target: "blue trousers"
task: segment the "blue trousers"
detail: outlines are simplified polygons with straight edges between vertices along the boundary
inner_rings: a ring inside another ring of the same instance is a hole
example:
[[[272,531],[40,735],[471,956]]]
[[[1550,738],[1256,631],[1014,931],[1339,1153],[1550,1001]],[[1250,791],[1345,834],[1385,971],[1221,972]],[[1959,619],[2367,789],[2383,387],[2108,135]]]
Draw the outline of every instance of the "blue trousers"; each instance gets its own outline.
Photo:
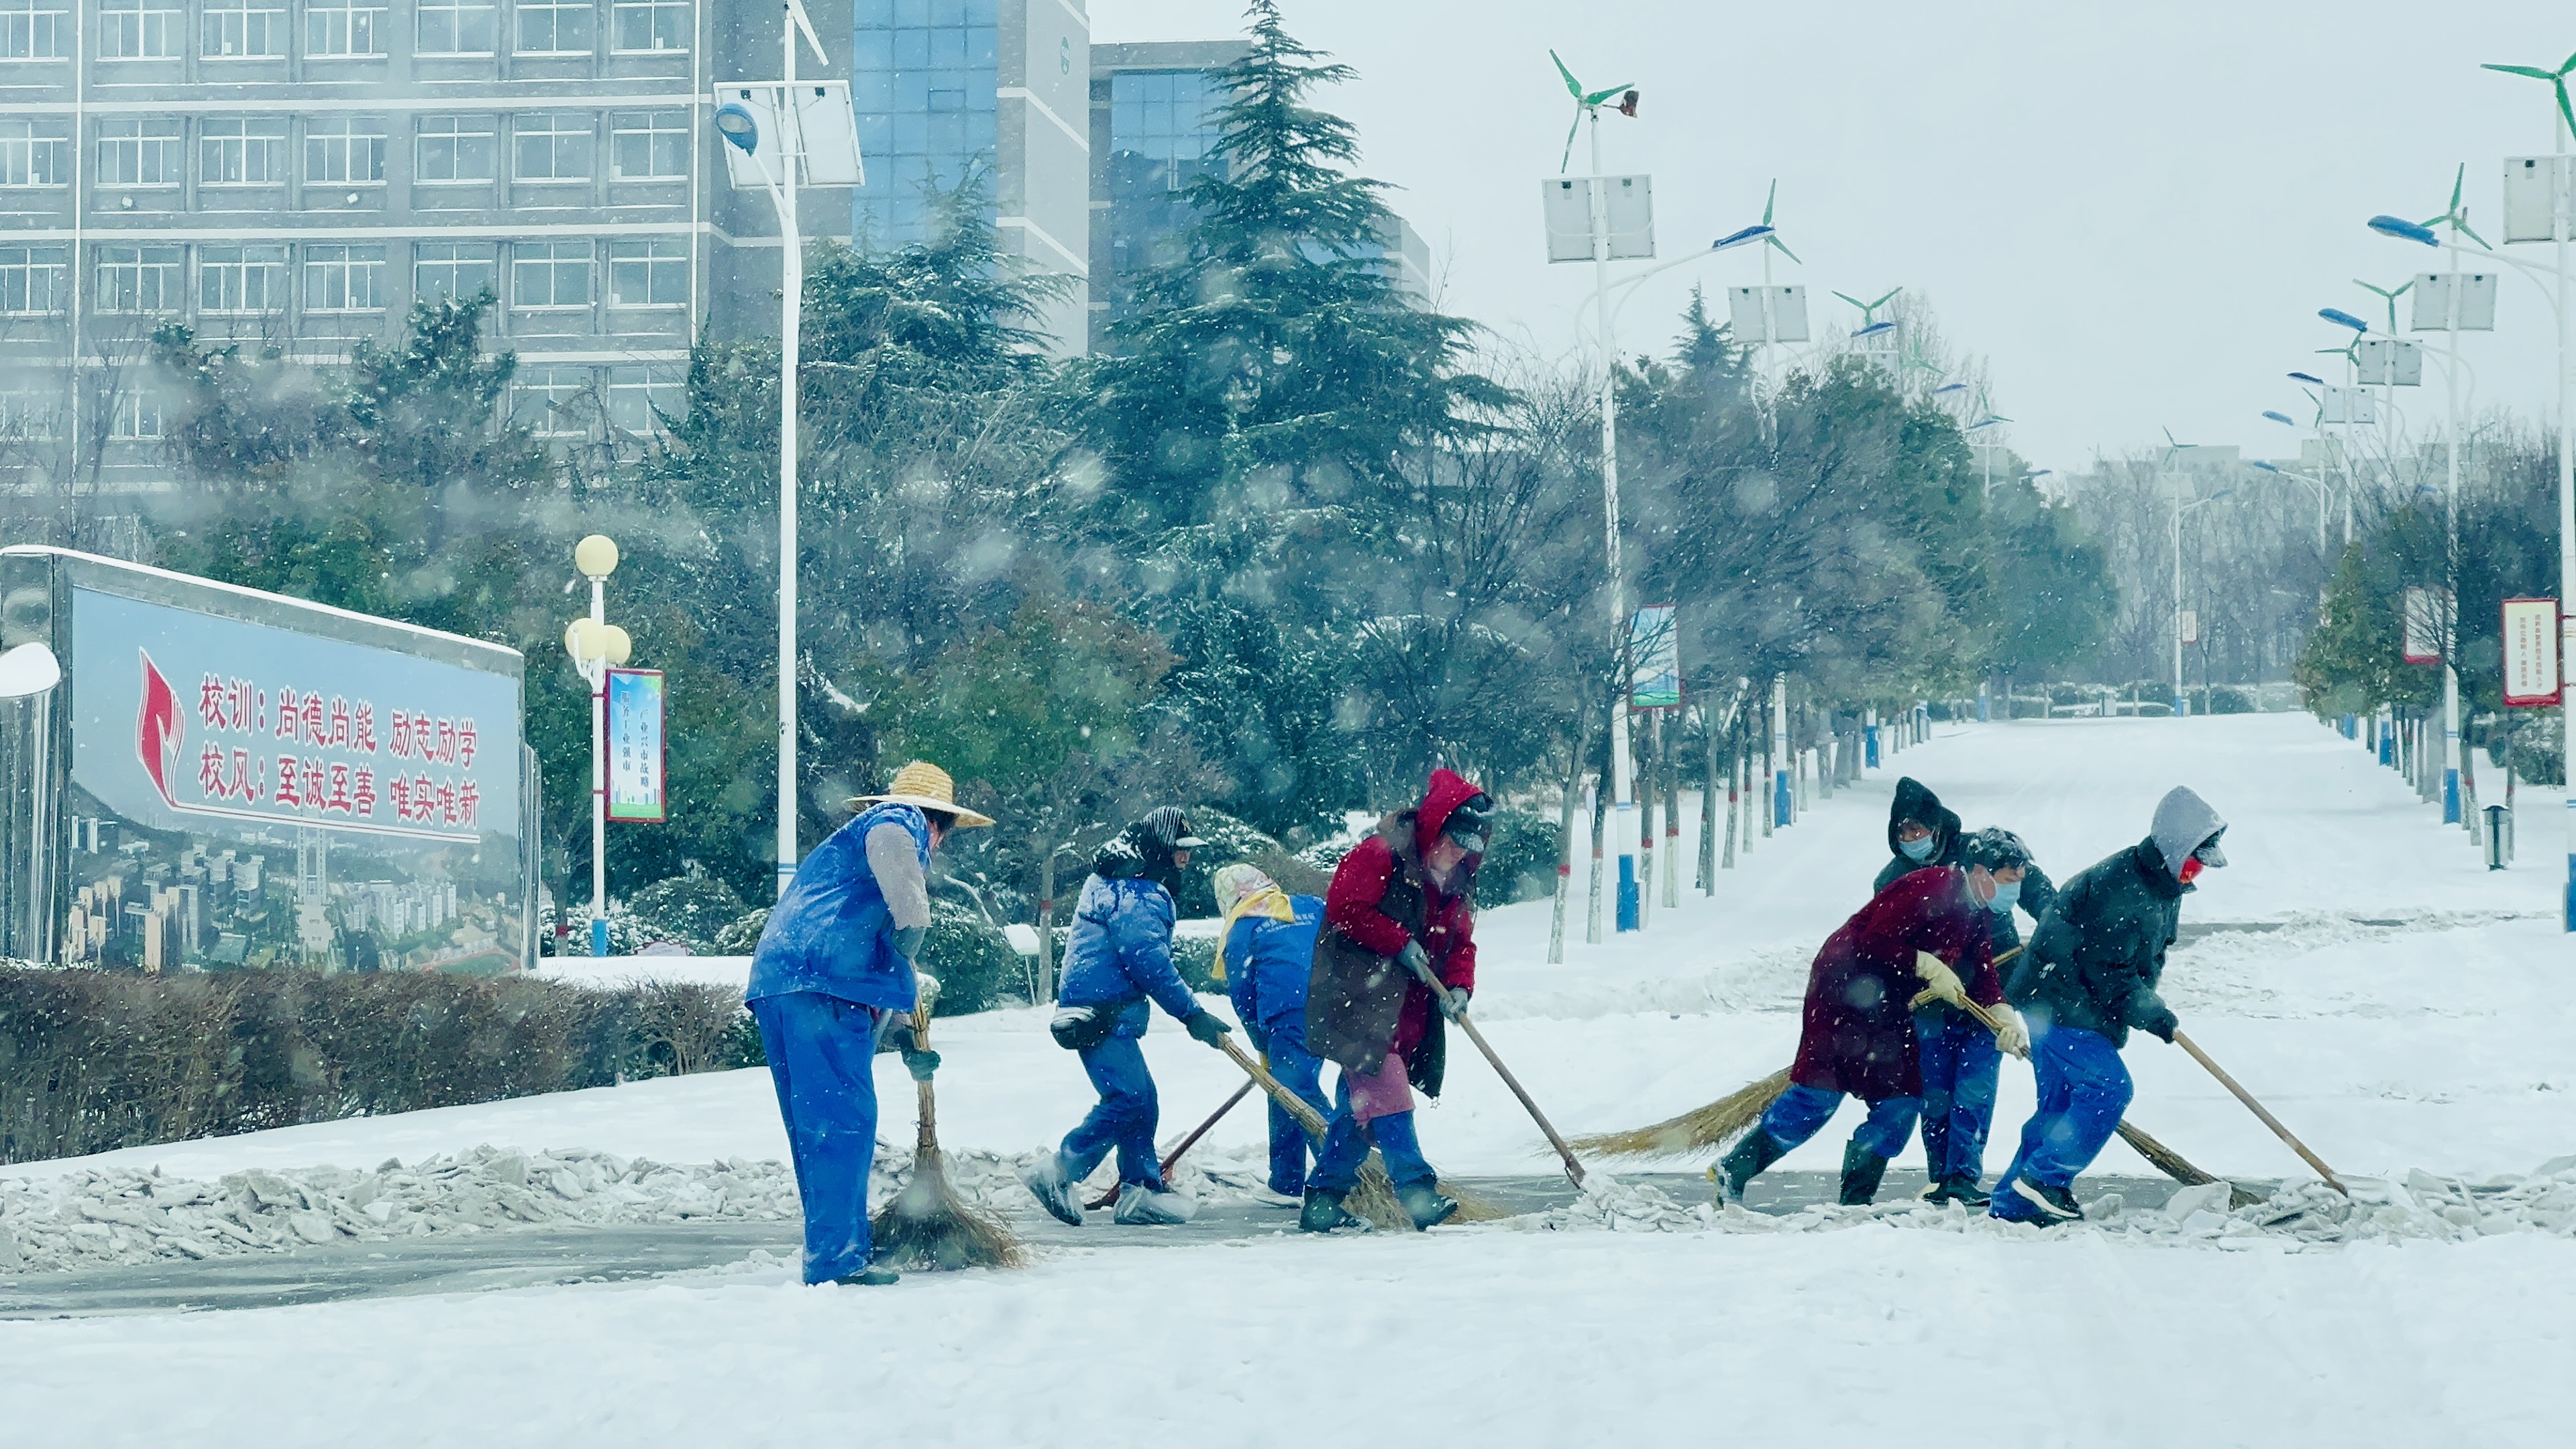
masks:
[[[1282,1084],[1328,1117],[1335,1109],[1321,1087],[1322,1062],[1305,1048],[1303,1013],[1279,1017],[1268,1028],[1266,1052],[1270,1071]],[[1273,1099],[1268,1104],[1270,1162],[1268,1183],[1272,1190],[1291,1197],[1301,1194],[1305,1188],[1309,1150],[1313,1145],[1294,1117]]]
[[[1346,1078],[1340,1085],[1324,1143],[1306,1186],[1344,1194],[1356,1186],[1359,1171],[1372,1145],[1380,1152],[1390,1179],[1395,1187],[1434,1183],[1437,1173],[1422,1154],[1412,1111],[1388,1114],[1362,1124],[1352,1115],[1349,1088]]]
[[[1807,1141],[1834,1115],[1847,1094],[1794,1084],[1765,1110],[1760,1129],[1785,1151]],[[1913,1134],[1923,1101],[1914,1097],[1897,1097],[1868,1102],[1868,1116],[1850,1139],[1880,1157],[1893,1158],[1903,1151]]]
[[[2038,1095],[2037,1110],[2024,1128],[2016,1156],[1998,1185],[1990,1215],[2010,1219],[2036,1218],[2038,1211],[2008,1189],[2017,1178],[2042,1186],[2069,1188],[2081,1170],[2090,1165],[2114,1133],[2135,1088],[2118,1051],[2106,1036],[2089,1030],[2061,1026],[2033,1035],[2032,1055]]]
[[[1923,1084],[1921,1135],[1930,1179],[1936,1183],[1963,1179],[1974,1182],[1982,1179],[1984,1154],[1994,1112],[2001,1054],[1990,1031],[1961,1012],[1918,1015],[1918,1061]]]
[[[1087,1176],[1114,1149],[1118,1156],[1120,1182],[1160,1191],[1165,1187],[1156,1153],[1155,1136],[1159,1119],[1158,1097],[1137,1038],[1114,1035],[1078,1055],[1101,1100],[1064,1139],[1059,1150],[1066,1172],[1077,1181]]]
[[[790,1147],[804,1221],[803,1278],[808,1285],[831,1281],[866,1267],[870,1251],[867,1192],[875,1145],[878,1108],[873,1077],[877,1016],[872,1009],[813,991],[757,999],[748,1004],[762,1037]]]

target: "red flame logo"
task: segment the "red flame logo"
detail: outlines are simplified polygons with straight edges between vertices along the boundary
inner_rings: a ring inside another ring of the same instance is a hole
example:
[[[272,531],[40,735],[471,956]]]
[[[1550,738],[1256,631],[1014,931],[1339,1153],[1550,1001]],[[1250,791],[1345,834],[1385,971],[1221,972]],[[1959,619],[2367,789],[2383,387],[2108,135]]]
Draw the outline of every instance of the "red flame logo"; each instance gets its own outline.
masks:
[[[142,669],[141,704],[138,721],[138,753],[140,762],[166,802],[176,806],[169,775],[180,750],[183,728],[174,691],[146,653],[140,653]]]

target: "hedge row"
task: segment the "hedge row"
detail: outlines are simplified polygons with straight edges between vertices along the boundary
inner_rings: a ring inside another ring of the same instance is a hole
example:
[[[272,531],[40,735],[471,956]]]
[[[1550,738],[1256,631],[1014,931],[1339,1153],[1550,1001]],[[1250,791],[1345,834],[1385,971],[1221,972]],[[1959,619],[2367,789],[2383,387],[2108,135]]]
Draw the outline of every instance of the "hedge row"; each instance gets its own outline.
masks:
[[[520,976],[483,978],[401,973],[319,976],[288,971],[148,976],[94,971],[0,968],[0,1164],[76,1155],[138,1145],[614,1084],[626,1079],[760,1064],[758,1038],[732,989],[663,983],[602,990]]]

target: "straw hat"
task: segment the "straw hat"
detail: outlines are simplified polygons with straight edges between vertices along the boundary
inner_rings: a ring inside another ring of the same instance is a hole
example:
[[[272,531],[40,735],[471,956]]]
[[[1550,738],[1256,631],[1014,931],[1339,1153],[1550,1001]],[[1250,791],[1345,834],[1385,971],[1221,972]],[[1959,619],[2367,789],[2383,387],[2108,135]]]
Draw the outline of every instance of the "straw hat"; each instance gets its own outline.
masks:
[[[992,818],[962,807],[956,803],[954,781],[945,770],[924,761],[911,761],[899,769],[886,792],[880,795],[855,797],[846,803],[854,811],[876,803],[901,803],[925,810],[934,810],[953,816],[957,828],[988,827],[996,824]]]

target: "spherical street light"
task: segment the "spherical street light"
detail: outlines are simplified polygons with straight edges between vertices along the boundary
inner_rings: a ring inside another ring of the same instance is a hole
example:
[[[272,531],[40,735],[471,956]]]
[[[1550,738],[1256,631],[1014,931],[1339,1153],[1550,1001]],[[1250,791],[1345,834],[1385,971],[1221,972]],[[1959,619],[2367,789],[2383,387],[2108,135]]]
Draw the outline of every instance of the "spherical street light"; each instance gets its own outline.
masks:
[[[604,535],[594,534],[581,539],[574,549],[575,566],[585,577],[595,581],[603,580],[613,574],[620,561],[620,553],[616,544]]]

